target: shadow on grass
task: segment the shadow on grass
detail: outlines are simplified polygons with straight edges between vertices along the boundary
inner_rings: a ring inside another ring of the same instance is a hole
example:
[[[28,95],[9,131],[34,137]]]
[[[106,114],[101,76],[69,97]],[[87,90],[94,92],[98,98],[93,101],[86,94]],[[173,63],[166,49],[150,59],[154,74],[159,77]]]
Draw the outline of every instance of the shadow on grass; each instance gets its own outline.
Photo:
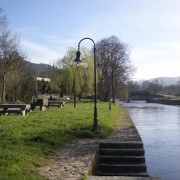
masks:
[[[43,157],[46,157],[53,153],[60,147],[62,147],[67,143],[77,139],[86,139],[93,140],[106,137],[112,133],[113,129],[107,126],[99,125],[99,129],[96,131],[92,131],[92,125],[88,125],[84,125],[73,127],[72,126],[66,129],[50,129],[39,132],[31,132],[24,134],[24,136],[15,138],[14,136],[9,136],[9,138],[6,137],[6,140],[1,140],[1,150],[0,157],[2,154],[2,158],[0,160],[0,174],[5,177],[10,176],[17,176],[21,175],[28,176],[28,174],[32,174],[32,176],[38,176],[36,168],[40,166],[43,161]],[[85,155],[88,153],[92,153],[90,150],[90,146],[89,141],[85,140],[83,146],[80,148],[86,148]],[[6,167],[5,173],[1,167],[1,166]],[[78,156],[82,156],[82,154],[74,153]],[[2,174],[1,169],[4,173]],[[13,166],[10,168],[8,167]]]
[[[59,130],[45,131],[38,134],[34,134],[30,139],[25,139],[25,141],[29,143],[34,142],[36,143],[45,145],[50,146],[53,148],[57,147],[62,146],[66,143],[76,139],[94,139],[105,138],[109,136],[113,131],[113,128],[106,126],[99,126],[97,131],[93,131],[92,126],[85,125],[85,126],[71,128],[64,131]]]

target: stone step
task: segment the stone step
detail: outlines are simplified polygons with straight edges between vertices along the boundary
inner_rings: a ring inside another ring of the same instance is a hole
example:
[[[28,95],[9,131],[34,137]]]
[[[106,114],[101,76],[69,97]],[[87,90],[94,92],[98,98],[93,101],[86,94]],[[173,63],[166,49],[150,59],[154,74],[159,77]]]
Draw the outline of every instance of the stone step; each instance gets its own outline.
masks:
[[[145,157],[143,156],[100,156],[99,159],[99,163],[102,164],[119,164],[123,163],[121,164],[136,163],[145,163]]]
[[[99,156],[144,156],[145,152],[144,154],[144,149],[99,149]]]
[[[129,149],[127,148],[134,149],[139,149],[143,148],[143,143],[139,141],[132,141],[130,142],[126,142],[114,143],[110,142],[106,143],[100,143],[99,148],[102,149],[100,148],[104,149],[106,148],[111,149],[118,149],[122,148]]]
[[[133,172],[119,173],[105,173],[97,172],[97,176],[113,176],[111,177],[117,176],[121,176],[126,177],[124,176],[131,177],[149,177],[148,173],[144,172],[132,173]]]
[[[85,179],[90,180],[160,180],[160,178],[158,177],[152,177],[140,176],[132,177],[134,176],[129,177],[131,176],[127,177],[129,176],[87,176],[87,178]]]
[[[99,164],[97,170],[97,172],[102,173],[128,173],[126,172],[131,173],[147,172],[146,171],[146,166],[143,162],[143,164],[137,164],[139,165],[133,164],[109,164],[111,165],[107,164]]]

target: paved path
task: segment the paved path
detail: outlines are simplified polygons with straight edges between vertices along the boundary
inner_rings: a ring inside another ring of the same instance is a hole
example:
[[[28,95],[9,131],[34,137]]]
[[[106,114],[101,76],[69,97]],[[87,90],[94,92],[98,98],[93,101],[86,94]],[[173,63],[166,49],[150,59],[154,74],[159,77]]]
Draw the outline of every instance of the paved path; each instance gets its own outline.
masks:
[[[64,147],[59,149],[57,153],[52,157],[51,156],[51,161],[48,165],[44,165],[44,166],[40,168],[40,174],[46,177],[47,179],[52,180],[75,180],[82,179],[82,176],[88,174],[94,158],[95,156],[96,151],[100,142],[111,142],[116,141],[114,142],[127,141],[141,141],[141,139],[134,125],[131,120],[127,117],[128,118],[122,119],[120,117],[120,121],[121,127],[116,128],[115,132],[110,136],[106,139],[91,140],[89,139],[83,140],[79,140],[75,142],[71,143],[69,143]]]

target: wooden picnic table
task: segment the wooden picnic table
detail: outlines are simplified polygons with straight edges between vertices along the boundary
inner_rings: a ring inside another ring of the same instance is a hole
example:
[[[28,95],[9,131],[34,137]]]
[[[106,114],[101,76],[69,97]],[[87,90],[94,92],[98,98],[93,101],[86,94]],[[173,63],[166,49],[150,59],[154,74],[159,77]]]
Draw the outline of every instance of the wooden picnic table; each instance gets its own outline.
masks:
[[[0,110],[1,108],[0,113],[0,114],[4,114],[6,115],[12,113],[21,114],[23,116],[27,115],[28,112],[30,112],[30,106],[31,108],[30,104],[0,104]]]
[[[48,101],[48,107],[53,106],[57,106],[55,107],[61,108],[65,106],[65,102],[63,101],[58,101],[52,100],[54,101]]]

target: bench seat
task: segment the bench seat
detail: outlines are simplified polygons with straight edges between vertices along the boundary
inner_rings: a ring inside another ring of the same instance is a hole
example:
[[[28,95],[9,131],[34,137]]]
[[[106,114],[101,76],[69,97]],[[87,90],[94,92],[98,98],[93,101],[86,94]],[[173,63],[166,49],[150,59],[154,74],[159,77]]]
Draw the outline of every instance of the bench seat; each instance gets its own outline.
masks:
[[[48,101],[48,107],[52,106],[56,107],[61,108],[65,106],[65,102],[63,101]]]
[[[32,111],[30,109],[30,104],[0,104],[0,114],[9,115],[7,114],[15,113],[19,115],[25,116],[29,113],[28,112]]]

